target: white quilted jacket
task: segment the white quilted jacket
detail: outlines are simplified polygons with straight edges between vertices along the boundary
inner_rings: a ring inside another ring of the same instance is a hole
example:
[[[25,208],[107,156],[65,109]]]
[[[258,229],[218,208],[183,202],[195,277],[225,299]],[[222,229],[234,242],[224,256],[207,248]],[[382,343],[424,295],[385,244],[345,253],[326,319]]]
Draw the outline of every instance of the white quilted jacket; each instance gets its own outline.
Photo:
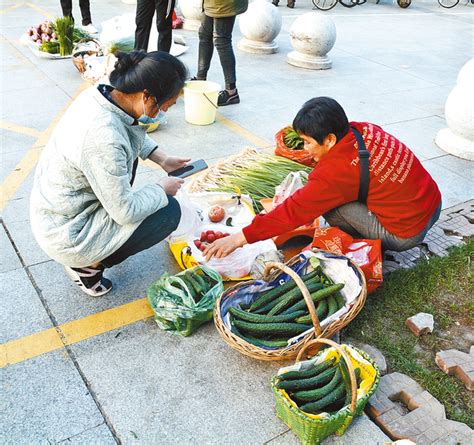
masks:
[[[104,259],[119,248],[145,218],[168,204],[168,199],[163,189],[158,184],[149,184],[135,191],[130,185],[133,164],[138,156],[145,160],[157,145],[146,133],[144,127],[133,125],[134,119],[106,99],[95,86],[82,93],[73,103],[59,122],[42,154],[36,170],[30,208],[30,218],[33,232],[41,248],[53,259],[62,264],[74,267],[85,267]]]

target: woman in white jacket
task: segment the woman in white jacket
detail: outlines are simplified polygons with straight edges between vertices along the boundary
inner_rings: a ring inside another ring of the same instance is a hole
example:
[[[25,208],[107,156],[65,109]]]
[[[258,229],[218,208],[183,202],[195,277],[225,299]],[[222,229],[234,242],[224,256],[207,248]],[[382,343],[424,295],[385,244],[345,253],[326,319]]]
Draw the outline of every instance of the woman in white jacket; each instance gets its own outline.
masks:
[[[112,283],[102,276],[104,269],[117,264],[134,254],[150,247],[167,237],[178,226],[181,215],[180,206],[174,197],[183,181],[177,178],[165,177],[137,190],[131,189],[139,158],[152,160],[168,172],[185,165],[189,159],[166,155],[146,133],[146,125],[157,121],[160,110],[166,112],[176,101],[188,76],[186,66],[173,56],[163,52],[134,51],[128,54],[119,52],[114,71],[110,74],[110,84],[91,87],[79,96],[59,122],[43,152],[36,170],[31,199],[30,216],[33,233],[42,249],[53,259],[62,264],[70,277],[89,295],[99,296],[111,291]]]

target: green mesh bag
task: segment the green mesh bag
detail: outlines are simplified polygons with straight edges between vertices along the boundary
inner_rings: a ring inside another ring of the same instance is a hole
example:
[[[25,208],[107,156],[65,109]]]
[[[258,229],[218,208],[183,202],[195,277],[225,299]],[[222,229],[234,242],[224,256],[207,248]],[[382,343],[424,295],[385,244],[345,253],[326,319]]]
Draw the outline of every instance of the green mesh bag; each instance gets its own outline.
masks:
[[[272,376],[271,385],[276,403],[276,414],[298,437],[303,445],[318,444],[332,434],[342,435],[350,425],[354,417],[361,415],[370,397],[376,392],[380,379],[380,371],[368,354],[350,345],[341,345],[350,357],[352,362],[366,374],[366,382],[362,381],[358,388],[356,407],[353,413],[350,409],[350,405],[345,406],[335,413],[331,414],[326,413],[322,415],[314,416],[304,412],[296,406],[285,392],[276,387],[278,376]],[[339,356],[335,348],[327,348],[320,352],[308,362],[318,363],[334,355]],[[301,366],[304,370],[306,361],[300,364],[285,368],[283,370],[294,370]]]
[[[147,298],[155,314],[154,319],[160,328],[169,331],[174,331],[184,336],[189,336],[200,326],[212,319],[214,306],[217,299],[224,290],[222,277],[214,270],[204,266],[197,266],[172,276],[165,274],[147,289]]]

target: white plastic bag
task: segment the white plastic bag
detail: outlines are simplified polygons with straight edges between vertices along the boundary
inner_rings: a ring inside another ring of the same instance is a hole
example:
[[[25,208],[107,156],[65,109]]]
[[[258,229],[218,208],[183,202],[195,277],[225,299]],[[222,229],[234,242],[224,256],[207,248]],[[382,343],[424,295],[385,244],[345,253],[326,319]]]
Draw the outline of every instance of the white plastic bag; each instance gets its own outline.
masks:
[[[185,237],[190,234],[195,232],[203,223],[202,210],[196,204],[191,201],[186,191],[182,189],[178,191],[175,197],[179,204],[181,209],[181,218],[177,228],[170,236],[169,239],[177,239]]]
[[[308,178],[308,174],[303,171],[297,171],[295,172],[290,172],[280,185],[275,188],[275,195],[273,199],[273,209],[280,204],[299,189],[303,187],[306,182]]]

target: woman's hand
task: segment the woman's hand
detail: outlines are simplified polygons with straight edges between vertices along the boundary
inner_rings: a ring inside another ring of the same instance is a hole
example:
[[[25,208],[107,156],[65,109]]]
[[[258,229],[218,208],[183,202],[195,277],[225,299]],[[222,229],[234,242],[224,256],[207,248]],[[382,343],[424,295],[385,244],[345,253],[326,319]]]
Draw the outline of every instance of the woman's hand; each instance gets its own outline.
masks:
[[[160,164],[163,169],[168,173],[182,167],[186,166],[187,164],[191,159],[192,158],[184,158],[172,156],[167,156]]]
[[[164,177],[159,180],[158,179],[158,184],[163,188],[166,194],[171,196],[175,196],[178,191],[181,187],[184,182],[184,180],[180,178],[172,177]]]
[[[238,232],[238,233],[219,239],[215,241],[211,244],[203,251],[203,255],[206,257],[206,261],[208,261],[213,257],[218,258],[222,258],[228,255],[238,248],[244,246],[242,245],[248,244],[242,231]]]

